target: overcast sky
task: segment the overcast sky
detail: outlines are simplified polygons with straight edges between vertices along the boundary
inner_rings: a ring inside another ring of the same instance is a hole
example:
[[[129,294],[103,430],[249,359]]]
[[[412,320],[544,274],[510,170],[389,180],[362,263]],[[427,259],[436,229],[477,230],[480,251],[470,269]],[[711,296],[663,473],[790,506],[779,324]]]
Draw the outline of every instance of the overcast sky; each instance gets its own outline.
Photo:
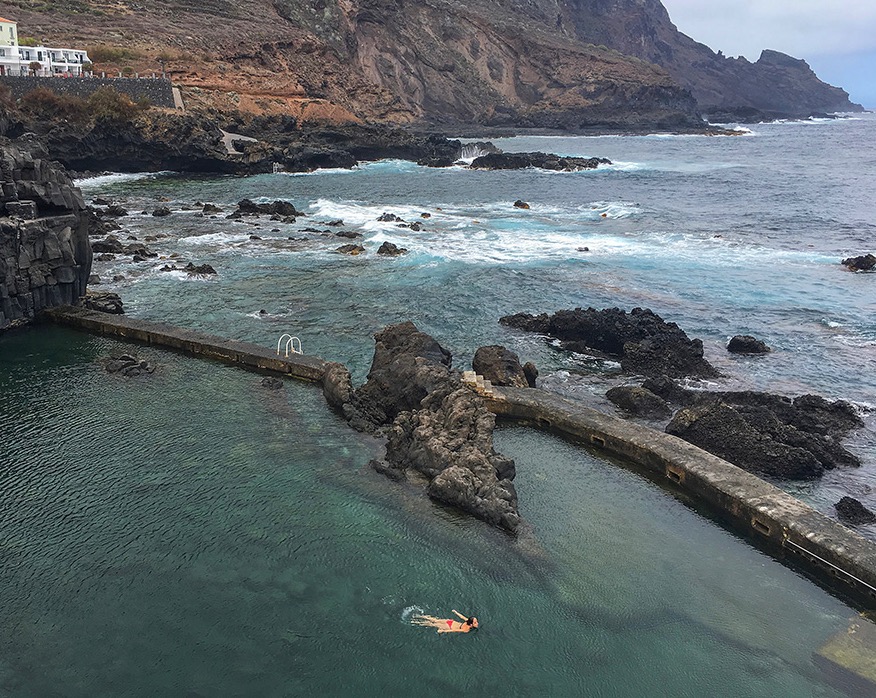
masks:
[[[755,62],[763,48],[772,48],[806,60],[823,80],[842,87],[851,93],[852,100],[876,108],[876,0],[723,0],[662,0],[672,19],[681,31],[716,51],[720,49],[728,56],[743,56]]]

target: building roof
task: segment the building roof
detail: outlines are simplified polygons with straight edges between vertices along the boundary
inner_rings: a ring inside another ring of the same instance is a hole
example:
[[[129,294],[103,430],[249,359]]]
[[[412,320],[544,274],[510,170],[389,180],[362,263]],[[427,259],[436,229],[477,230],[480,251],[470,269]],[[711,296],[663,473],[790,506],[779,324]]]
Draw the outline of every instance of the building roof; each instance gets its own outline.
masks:
[[[17,23],[16,21],[7,19],[0,17],[0,22],[13,23]]]

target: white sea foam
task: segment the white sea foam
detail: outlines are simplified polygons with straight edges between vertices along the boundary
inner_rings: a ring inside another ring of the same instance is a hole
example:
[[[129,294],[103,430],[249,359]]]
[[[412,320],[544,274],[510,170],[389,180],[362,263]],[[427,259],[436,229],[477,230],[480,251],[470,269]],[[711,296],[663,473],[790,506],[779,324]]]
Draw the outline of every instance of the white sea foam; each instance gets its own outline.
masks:
[[[412,605],[404,608],[402,611],[400,616],[402,621],[406,623],[410,622],[414,615],[420,615],[424,613],[424,609],[421,607],[416,605]]]
[[[315,170],[307,172],[281,172],[275,173],[279,176],[290,177],[303,177],[327,175],[334,175],[353,174],[361,170],[357,165],[352,168],[319,168]]]
[[[158,177],[164,175],[172,174],[169,171],[154,173],[149,172],[131,173],[112,173],[83,178],[74,180],[74,184],[82,189],[90,189],[105,188],[114,184]]]

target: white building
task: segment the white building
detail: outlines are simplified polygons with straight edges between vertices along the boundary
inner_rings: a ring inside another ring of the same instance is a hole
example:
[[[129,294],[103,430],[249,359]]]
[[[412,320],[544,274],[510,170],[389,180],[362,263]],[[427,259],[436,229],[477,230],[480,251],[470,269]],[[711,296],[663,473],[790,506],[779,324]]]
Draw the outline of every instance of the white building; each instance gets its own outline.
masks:
[[[74,76],[79,77],[84,75],[83,65],[90,62],[86,52],[79,49],[20,46],[16,22],[0,17],[0,75],[33,75],[32,64],[37,63],[41,66],[35,73],[40,76]]]

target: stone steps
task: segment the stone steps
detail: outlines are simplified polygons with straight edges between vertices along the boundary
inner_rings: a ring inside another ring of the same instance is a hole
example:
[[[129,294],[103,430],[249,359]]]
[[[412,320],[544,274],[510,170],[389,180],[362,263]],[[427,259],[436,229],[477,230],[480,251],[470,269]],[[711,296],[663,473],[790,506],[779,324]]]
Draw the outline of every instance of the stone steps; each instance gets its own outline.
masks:
[[[490,381],[472,371],[463,371],[463,381],[477,393],[483,396],[494,398],[497,396]]]

